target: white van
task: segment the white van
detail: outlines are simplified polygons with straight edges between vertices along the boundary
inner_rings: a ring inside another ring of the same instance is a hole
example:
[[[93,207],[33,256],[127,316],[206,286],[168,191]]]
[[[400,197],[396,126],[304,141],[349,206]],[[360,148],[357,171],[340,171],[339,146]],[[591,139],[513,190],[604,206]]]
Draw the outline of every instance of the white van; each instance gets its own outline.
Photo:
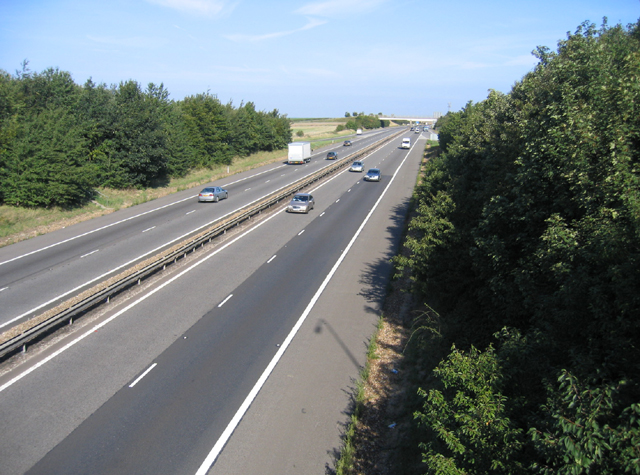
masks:
[[[406,149],[410,149],[411,147],[411,139],[409,138],[403,138],[401,148]]]

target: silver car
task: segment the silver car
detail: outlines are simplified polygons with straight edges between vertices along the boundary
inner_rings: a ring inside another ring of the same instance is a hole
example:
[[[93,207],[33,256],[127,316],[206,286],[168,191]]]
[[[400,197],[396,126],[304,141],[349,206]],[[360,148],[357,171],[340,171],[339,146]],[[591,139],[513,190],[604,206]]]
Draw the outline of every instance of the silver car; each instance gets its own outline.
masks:
[[[293,197],[291,201],[287,206],[286,211],[288,212],[303,213],[307,213],[314,208],[315,202],[313,196],[307,193],[296,193]]]
[[[350,168],[349,169],[350,172],[363,172],[364,170],[364,163],[357,161],[356,161],[352,163]]]
[[[380,182],[381,180],[381,173],[380,169],[374,168],[370,169],[369,169],[365,176],[362,178],[366,181],[373,181]]]
[[[225,199],[228,198],[228,191],[220,187],[206,187],[199,193],[198,198],[198,202],[217,202],[221,199]]]

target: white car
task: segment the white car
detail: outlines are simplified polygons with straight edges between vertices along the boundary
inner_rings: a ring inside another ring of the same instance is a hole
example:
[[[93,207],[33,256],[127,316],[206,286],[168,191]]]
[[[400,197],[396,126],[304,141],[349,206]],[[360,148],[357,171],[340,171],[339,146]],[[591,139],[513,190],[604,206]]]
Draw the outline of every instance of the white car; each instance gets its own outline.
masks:
[[[198,202],[217,202],[221,199],[225,199],[228,198],[228,191],[220,187],[206,187],[199,193],[198,198]]]
[[[314,208],[315,202],[313,196],[307,193],[296,193],[293,197],[291,201],[288,205],[286,209],[287,212],[303,213],[307,213]]]
[[[354,161],[349,169],[349,171],[356,172],[363,172],[364,168],[364,166],[363,162],[359,161]]]
[[[381,180],[381,173],[380,169],[374,168],[370,168],[366,174],[363,179],[366,181],[373,181],[380,182]]]

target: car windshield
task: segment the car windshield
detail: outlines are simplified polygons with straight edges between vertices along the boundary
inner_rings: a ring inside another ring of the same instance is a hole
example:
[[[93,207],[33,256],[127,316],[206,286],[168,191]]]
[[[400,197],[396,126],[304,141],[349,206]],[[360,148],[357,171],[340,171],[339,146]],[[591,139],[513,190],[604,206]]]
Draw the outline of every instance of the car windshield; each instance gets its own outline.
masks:
[[[308,197],[306,196],[302,196],[296,195],[295,197],[294,195],[293,201],[300,202],[304,202],[308,201]]]

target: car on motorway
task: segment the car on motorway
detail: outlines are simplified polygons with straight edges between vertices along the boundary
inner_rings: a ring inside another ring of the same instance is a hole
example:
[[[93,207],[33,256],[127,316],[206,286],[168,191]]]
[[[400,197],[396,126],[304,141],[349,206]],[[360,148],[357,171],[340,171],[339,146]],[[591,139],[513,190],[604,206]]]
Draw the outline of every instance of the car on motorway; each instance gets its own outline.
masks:
[[[349,140],[345,140],[343,143],[343,146],[351,146],[352,144],[353,143]]]
[[[328,160],[334,160],[338,158],[338,156],[336,152],[328,152],[326,158]]]
[[[307,213],[314,208],[315,203],[314,199],[312,195],[307,193],[296,193],[286,208],[286,212],[303,213]]]
[[[364,170],[364,166],[363,162],[359,161],[354,161],[349,169],[349,171],[356,172],[363,172]]]
[[[368,170],[366,174],[363,178],[366,181],[373,181],[380,182],[381,180],[381,173],[380,169],[376,168],[372,168]]]
[[[228,191],[220,187],[206,187],[199,193],[198,198],[198,202],[217,202],[221,199],[225,199],[228,198]]]

